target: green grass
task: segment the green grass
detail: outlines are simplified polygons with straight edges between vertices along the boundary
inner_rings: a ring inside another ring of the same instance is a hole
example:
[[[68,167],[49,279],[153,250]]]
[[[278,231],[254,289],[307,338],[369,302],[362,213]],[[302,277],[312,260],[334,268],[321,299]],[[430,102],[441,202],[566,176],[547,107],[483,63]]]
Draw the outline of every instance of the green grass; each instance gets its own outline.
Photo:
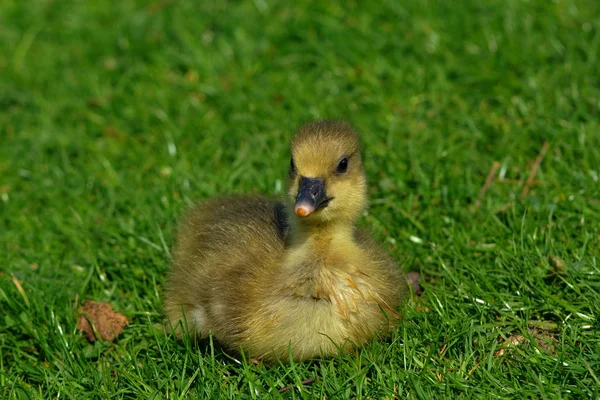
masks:
[[[226,398],[230,397],[341,398],[600,398],[600,6],[596,0],[524,1],[504,0],[348,2],[344,5],[266,0],[226,2],[3,0],[0,11],[0,398]],[[289,136],[303,121],[334,117],[349,118],[362,134],[372,205],[363,220],[407,271],[420,271],[426,280],[420,306],[408,305],[404,322],[390,340],[374,343],[352,355],[297,365],[256,366],[232,359],[210,343],[197,346],[179,342],[152,327],[161,320],[162,294],[176,220],[196,199],[232,192],[282,194]],[[130,318],[130,324],[117,342],[89,344],[77,330],[73,309],[76,298],[109,302]],[[550,144],[528,195],[520,195],[533,163],[546,140]],[[495,160],[501,164],[479,207],[473,206]],[[552,275],[551,256],[563,259],[567,270]],[[519,345],[504,349],[506,339],[524,337]],[[303,387],[299,382],[316,377],[316,382]],[[552,338],[551,351],[539,343]],[[290,385],[295,387],[281,394],[277,390]],[[543,323],[551,329],[532,329]]]

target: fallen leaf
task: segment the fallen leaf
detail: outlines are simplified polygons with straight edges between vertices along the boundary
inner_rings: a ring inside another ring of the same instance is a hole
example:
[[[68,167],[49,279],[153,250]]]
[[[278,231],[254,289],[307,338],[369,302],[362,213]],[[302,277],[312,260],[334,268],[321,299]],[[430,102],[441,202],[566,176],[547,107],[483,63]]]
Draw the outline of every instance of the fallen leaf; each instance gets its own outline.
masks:
[[[314,378],[309,378],[302,381],[301,384],[302,385],[309,385],[313,383],[319,378],[315,377],[312,377]],[[282,393],[292,389],[297,386],[293,385],[290,385],[288,386],[287,386],[278,390],[279,393]]]
[[[559,343],[555,336],[547,331],[536,329],[530,329],[530,333],[533,335],[535,342],[540,349],[546,353],[552,355],[556,355],[556,349],[559,345]]]
[[[561,276],[565,276],[567,273],[567,267],[565,261],[561,258],[557,256],[553,255],[551,255],[548,259],[551,269],[550,273],[554,275]]]
[[[547,331],[529,328],[528,331],[538,348],[547,354],[554,355],[556,354],[556,346],[558,345],[558,341],[554,335]],[[521,334],[515,334],[507,337],[505,341],[501,336],[498,340],[502,342],[500,349],[494,352],[494,357],[499,357],[505,354],[511,349],[522,345],[526,346],[530,345],[530,340]]]
[[[90,342],[94,342],[100,339],[112,342],[116,337],[122,333],[123,329],[128,324],[128,319],[122,314],[114,311],[110,304],[103,302],[98,302],[85,300],[79,312],[79,317],[77,325],[77,329],[84,333]]]
[[[520,334],[515,334],[517,335],[512,335],[507,337],[505,341],[501,344],[502,348],[498,350],[494,353],[494,357],[498,357],[504,355],[507,349],[512,348],[510,347],[515,347],[521,344],[525,341],[525,337],[524,336]]]
[[[413,293],[418,296],[421,295],[424,291],[423,287],[419,284],[422,278],[420,273],[416,272],[408,272],[410,273],[406,273],[406,278],[409,285],[412,289]]]

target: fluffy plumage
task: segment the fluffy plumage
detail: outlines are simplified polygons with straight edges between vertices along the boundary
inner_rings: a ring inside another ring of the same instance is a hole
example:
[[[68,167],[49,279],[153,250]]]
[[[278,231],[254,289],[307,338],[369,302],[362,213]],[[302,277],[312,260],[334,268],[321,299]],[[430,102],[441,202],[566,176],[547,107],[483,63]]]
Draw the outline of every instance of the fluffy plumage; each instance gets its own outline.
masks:
[[[257,196],[224,197],[200,203],[182,221],[174,253],[174,260],[165,295],[165,314],[178,333],[186,326],[191,335],[202,338],[210,334],[232,351],[242,350],[254,358],[269,361],[291,357],[297,361],[334,354],[340,350],[347,351],[376,337],[388,334],[398,321],[398,310],[406,284],[394,262],[367,234],[355,228],[355,222],[366,205],[366,183],[360,153],[358,136],[347,123],[324,121],[306,125],[299,129],[292,141],[288,199],[283,201]]]

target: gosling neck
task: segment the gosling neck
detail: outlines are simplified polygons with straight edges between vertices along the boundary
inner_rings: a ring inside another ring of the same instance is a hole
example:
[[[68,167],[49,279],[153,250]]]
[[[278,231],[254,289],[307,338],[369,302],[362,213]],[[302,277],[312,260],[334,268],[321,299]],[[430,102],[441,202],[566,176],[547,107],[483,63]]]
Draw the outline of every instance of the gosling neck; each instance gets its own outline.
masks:
[[[345,220],[313,221],[309,222],[293,214],[290,226],[290,242],[292,246],[296,245],[300,246],[315,241],[322,242],[333,241],[351,241],[354,232],[355,220]]]

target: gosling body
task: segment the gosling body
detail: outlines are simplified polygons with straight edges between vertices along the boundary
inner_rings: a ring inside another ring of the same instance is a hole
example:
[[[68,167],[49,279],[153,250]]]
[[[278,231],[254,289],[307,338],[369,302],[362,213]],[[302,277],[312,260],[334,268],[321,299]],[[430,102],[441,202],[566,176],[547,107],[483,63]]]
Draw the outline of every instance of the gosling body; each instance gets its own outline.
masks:
[[[365,233],[355,228],[355,222],[366,203],[366,184],[358,146],[358,137],[346,123],[325,121],[306,125],[299,130],[292,141],[288,201],[282,201],[259,196],[226,197],[199,203],[182,222],[174,252],[174,260],[165,295],[165,315],[180,336],[186,328],[191,336],[203,338],[211,334],[230,350],[245,352],[253,358],[268,361],[292,359],[299,361],[348,351],[378,336],[385,336],[395,327],[399,318],[398,309],[405,291],[405,281],[392,259]]]

